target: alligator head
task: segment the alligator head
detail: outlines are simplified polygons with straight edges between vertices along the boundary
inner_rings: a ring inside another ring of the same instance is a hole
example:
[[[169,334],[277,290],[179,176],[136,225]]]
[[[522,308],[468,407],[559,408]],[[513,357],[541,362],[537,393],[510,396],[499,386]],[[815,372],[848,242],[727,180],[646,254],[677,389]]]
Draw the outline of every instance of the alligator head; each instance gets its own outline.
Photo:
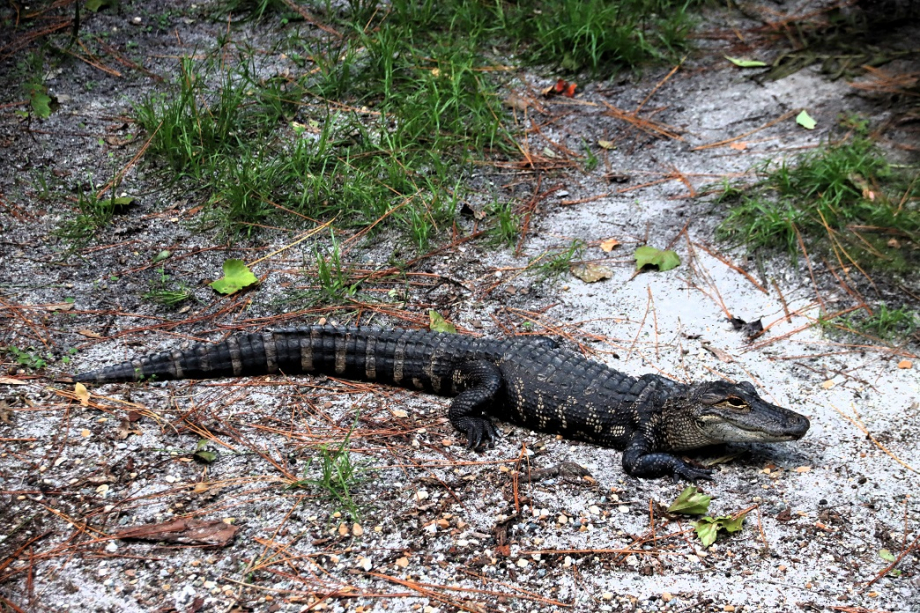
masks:
[[[690,449],[716,444],[731,442],[758,442],[762,443],[788,441],[802,438],[811,426],[808,418],[791,410],[769,403],[761,398],[752,384],[748,382],[736,384],[723,381],[712,381],[690,385],[679,395],[665,400],[662,410],[665,426],[664,443],[673,450]]]

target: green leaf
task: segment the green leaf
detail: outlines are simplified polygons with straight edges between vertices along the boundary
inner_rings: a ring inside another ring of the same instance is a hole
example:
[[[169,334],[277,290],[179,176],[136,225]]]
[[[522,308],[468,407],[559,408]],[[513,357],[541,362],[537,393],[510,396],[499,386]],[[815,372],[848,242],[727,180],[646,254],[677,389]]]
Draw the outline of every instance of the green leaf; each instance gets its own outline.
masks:
[[[434,332],[456,334],[457,330],[455,326],[447,321],[437,312],[433,310],[429,310],[429,319],[430,317],[429,329]]]
[[[716,522],[724,529],[728,532],[731,533],[737,532],[741,530],[744,521],[746,517],[746,513],[737,517],[727,516],[720,516],[716,518]]]
[[[258,279],[249,269],[242,260],[234,259],[229,259],[224,262],[223,267],[224,277],[209,284],[215,291],[225,295],[229,295],[234,293],[239,290],[257,283]]]
[[[709,505],[711,500],[711,496],[701,494],[695,486],[687,486],[668,508],[668,513],[677,513],[693,515],[705,514],[708,510]]]
[[[880,549],[878,553],[879,557],[880,557],[887,562],[896,562],[896,556],[886,549]],[[900,577],[903,572],[899,569],[894,568],[888,572],[888,575],[894,577]]]
[[[84,6],[88,10],[95,13],[102,8],[111,5],[111,0],[87,0]]]
[[[217,458],[216,452],[205,450],[209,443],[209,439],[199,439],[196,445],[196,450],[193,454],[193,458],[205,463],[213,463]]]
[[[698,521],[694,522],[695,530],[704,547],[708,547],[714,543],[717,537],[719,528],[719,524],[715,522],[713,518],[709,517],[705,517]]]
[[[678,266],[680,262],[679,256],[673,251],[669,250],[660,250],[650,246],[647,245],[637,248],[634,255],[636,262],[636,269],[640,270],[647,266],[656,266],[660,272],[670,270]]]
[[[156,264],[170,257],[172,252],[168,250],[162,250],[151,260],[151,264]]]
[[[693,523],[697,534],[701,540],[704,547],[709,547],[716,539],[720,530],[732,533],[740,531],[746,515],[746,513],[736,517],[730,516],[704,517]]]
[[[756,60],[750,60],[739,58],[732,57],[728,56],[723,56],[728,60],[737,66],[743,68],[764,67],[768,65],[764,62]]]
[[[815,120],[807,113],[807,111],[803,110],[797,115],[796,119],[796,123],[806,129],[811,130],[815,128],[817,124]]]
[[[201,461],[205,463],[210,463],[214,462],[217,458],[217,454],[215,452],[204,450],[194,452],[193,457],[196,459]]]
[[[45,119],[49,117],[52,111],[51,106],[52,98],[45,92],[43,87],[36,87],[31,90],[30,101],[33,111],[38,118]]]
[[[129,206],[135,203],[136,198],[132,196],[122,196],[120,197],[111,198],[110,201],[113,207],[124,207]]]

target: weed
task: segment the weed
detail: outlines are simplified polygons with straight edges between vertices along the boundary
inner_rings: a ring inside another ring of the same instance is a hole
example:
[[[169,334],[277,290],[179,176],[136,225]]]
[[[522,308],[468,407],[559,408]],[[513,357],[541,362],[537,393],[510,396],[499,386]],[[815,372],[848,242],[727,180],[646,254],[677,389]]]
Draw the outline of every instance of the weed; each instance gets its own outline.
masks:
[[[691,0],[629,0],[613,3],[602,0],[545,0],[539,3],[480,2],[476,0],[426,0],[419,2],[407,0],[393,0],[383,21],[410,32],[430,32],[437,37],[468,40],[470,49],[481,49],[495,43],[507,45],[529,64],[558,66],[570,72],[588,71],[597,74],[621,67],[634,67],[649,59],[671,56],[684,49],[693,21],[688,10],[695,2]],[[353,25],[363,28],[370,13],[366,10],[352,17]]]
[[[41,200],[48,200],[52,195],[58,183],[54,177],[44,169],[39,169],[32,172],[32,179],[33,193],[35,197]]]
[[[176,170],[199,178],[206,177],[211,169],[212,156],[226,154],[248,145],[250,138],[263,134],[271,127],[277,117],[275,112],[252,112],[246,93],[246,86],[251,84],[251,72],[244,61],[236,70],[226,69],[200,71],[194,60],[184,57],[181,62],[179,79],[174,92],[170,95],[155,94],[148,97],[134,109],[139,124],[152,135],[150,147],[151,151],[163,157]],[[212,82],[215,77],[219,81],[215,88]]]
[[[236,17],[238,21],[260,20],[267,15],[272,14],[279,14],[287,15],[289,9],[283,0],[222,0],[214,6],[213,11],[216,17]]]
[[[848,327],[886,339],[897,337],[908,337],[915,331],[920,323],[920,313],[902,308],[889,310],[885,303],[881,303],[875,309],[874,313],[870,316],[857,317],[853,316],[844,319],[843,323]]]
[[[322,255],[318,250],[314,250],[313,256],[316,267],[316,280],[319,285],[321,299],[333,303],[340,303],[356,295],[359,283],[352,283],[350,272],[346,266],[342,263],[339,244],[332,234],[330,252],[328,256]]]
[[[163,267],[156,270],[158,276],[150,282],[150,291],[143,294],[143,298],[170,307],[180,304],[193,296],[191,289],[184,282],[174,283],[170,282],[171,276],[165,273]]]
[[[79,189],[76,206],[79,212],[75,217],[64,220],[56,230],[55,235],[69,243],[68,250],[73,251],[81,249],[98,235],[98,230],[108,224],[114,215],[120,203],[115,194],[117,185],[113,186],[108,197],[100,197],[94,189],[92,179],[89,180],[89,190]]]
[[[34,370],[43,370],[48,364],[48,360],[53,360],[53,354],[47,352],[43,358],[41,354],[33,345],[26,349],[22,349],[15,346],[8,346],[5,351],[21,366]]]
[[[222,204],[221,218],[224,225],[228,230],[249,235],[275,211],[272,200],[276,191],[285,185],[284,163],[268,155],[262,150],[255,152],[250,148],[241,151],[238,159],[228,159],[221,165],[220,172],[212,202]]]
[[[906,247],[920,242],[920,211],[915,204],[920,191],[916,179],[910,182],[907,174],[896,174],[870,140],[859,137],[847,142],[828,146],[802,156],[791,163],[785,161],[774,168],[770,163],[762,167],[767,177],[748,190],[728,190],[718,202],[732,205],[719,230],[719,235],[753,247],[781,247],[795,257],[800,250],[800,238],[807,245],[831,251],[838,259],[861,267],[909,270],[916,251]]]
[[[589,144],[583,141],[582,146],[585,152],[584,165],[584,172],[591,172],[597,168],[599,164],[599,159],[592,149]]]
[[[313,466],[315,457],[310,459],[304,471],[304,478],[291,484],[289,488],[304,488],[308,486],[321,490],[323,497],[332,502],[350,515],[353,520],[359,520],[359,513],[357,505],[352,496],[353,490],[365,481],[363,474],[366,470],[367,462],[353,462],[348,446],[351,434],[351,430],[340,445],[323,444],[319,448],[319,458],[318,466],[320,474],[319,478],[307,478],[307,473]]]
[[[547,252],[531,262],[529,266],[545,279],[553,279],[568,272],[573,262],[577,260],[583,256],[585,248],[585,243],[578,239],[571,241],[569,246],[565,249],[552,253]]]
[[[511,246],[515,244],[520,234],[520,216],[515,213],[513,204],[510,202],[501,202],[495,201],[488,208],[488,214],[494,220],[494,224],[489,230],[489,234],[495,243],[504,244]]]
[[[45,73],[44,64],[44,56],[42,52],[38,51],[28,54],[17,66],[17,70],[22,76],[22,85],[23,93],[28,97],[33,115],[41,119],[45,119],[50,116],[54,102],[49,94],[42,77]]]
[[[227,235],[250,235],[287,213],[314,218],[335,215],[349,226],[395,229],[420,252],[426,250],[453,222],[464,170],[473,157],[493,154],[516,155],[515,139],[506,126],[499,78],[482,51],[496,45],[521,49],[530,61],[596,71],[666,54],[684,44],[678,40],[689,3],[664,0],[634,0],[612,4],[599,0],[546,0],[537,7],[524,3],[483,3],[476,0],[394,0],[386,5],[378,0],[349,0],[346,7],[327,1],[322,7],[344,35],[316,43],[316,37],[286,39],[288,56],[305,64],[308,60],[318,68],[297,79],[281,75],[263,79],[248,49],[231,64],[226,59],[229,36],[218,39],[221,52],[201,61],[182,59],[178,79],[168,94],[148,97],[134,109],[138,122],[151,136],[149,151],[165,160],[178,176],[197,181],[209,204],[202,219],[216,220]],[[290,10],[277,0],[221,0],[219,11],[260,19]],[[498,234],[509,244],[516,230],[510,210],[499,213]],[[303,123],[302,115],[319,107],[302,101],[317,96],[333,101]],[[372,114],[328,108],[373,109]],[[285,123],[296,120],[293,138]],[[587,169],[598,163],[589,153]],[[671,29],[657,29],[667,21]]]

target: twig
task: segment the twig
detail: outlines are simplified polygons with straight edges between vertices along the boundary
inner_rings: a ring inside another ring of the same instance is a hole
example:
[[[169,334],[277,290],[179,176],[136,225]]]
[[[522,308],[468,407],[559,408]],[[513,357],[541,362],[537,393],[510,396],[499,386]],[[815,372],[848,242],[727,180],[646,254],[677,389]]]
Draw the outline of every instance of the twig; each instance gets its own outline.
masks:
[[[832,408],[836,411],[843,417],[849,421],[861,431],[880,449],[905,468],[916,473],[919,472],[896,456],[871,434],[866,427],[862,424],[861,420],[851,418],[845,414],[833,404],[831,404]]]
[[[864,590],[868,588],[885,576],[899,564],[906,555],[916,548],[918,548],[918,543],[920,543],[920,536],[918,536],[911,544],[910,546],[903,550],[899,556],[888,566],[881,571],[876,577],[866,584]]]

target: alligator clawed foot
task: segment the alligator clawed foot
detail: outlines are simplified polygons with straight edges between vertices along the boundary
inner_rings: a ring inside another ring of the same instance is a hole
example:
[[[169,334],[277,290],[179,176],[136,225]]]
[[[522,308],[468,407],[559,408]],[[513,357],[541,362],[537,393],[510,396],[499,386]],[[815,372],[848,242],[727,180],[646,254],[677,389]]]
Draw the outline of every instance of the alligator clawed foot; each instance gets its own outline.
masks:
[[[464,417],[459,425],[461,430],[465,432],[467,440],[466,447],[471,450],[482,450],[492,448],[495,440],[499,437],[499,433],[493,424],[488,419],[476,417]]]
[[[694,467],[686,463],[682,463],[674,468],[673,475],[675,481],[681,479],[692,482],[702,479],[703,480],[713,480],[713,469],[698,467]]]

